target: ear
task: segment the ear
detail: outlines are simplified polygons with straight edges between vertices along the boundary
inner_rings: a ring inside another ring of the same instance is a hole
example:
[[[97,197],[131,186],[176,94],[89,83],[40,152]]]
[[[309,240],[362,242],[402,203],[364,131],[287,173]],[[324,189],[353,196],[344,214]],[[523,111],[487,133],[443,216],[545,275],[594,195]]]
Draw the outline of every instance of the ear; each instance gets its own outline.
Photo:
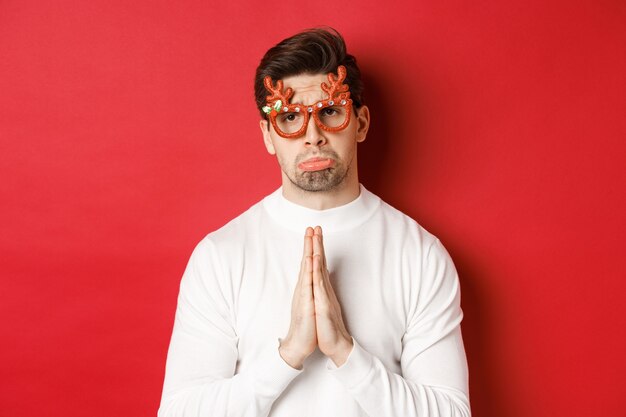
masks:
[[[370,115],[369,110],[367,106],[363,105],[357,111],[357,123],[356,138],[357,142],[363,142],[366,138],[370,123]]]
[[[260,122],[260,128],[262,133],[265,146],[269,154],[273,155],[277,154],[273,145],[269,129],[269,123],[266,119],[261,119]]]

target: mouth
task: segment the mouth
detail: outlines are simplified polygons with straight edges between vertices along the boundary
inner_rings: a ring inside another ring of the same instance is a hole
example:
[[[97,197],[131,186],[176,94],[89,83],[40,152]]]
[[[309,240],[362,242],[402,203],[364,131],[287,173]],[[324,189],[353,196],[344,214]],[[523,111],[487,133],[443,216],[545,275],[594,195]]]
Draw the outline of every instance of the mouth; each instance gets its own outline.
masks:
[[[320,158],[314,157],[316,158],[311,158],[304,161],[298,164],[298,168],[304,171],[318,171],[330,168],[334,166],[335,160],[328,158]]]

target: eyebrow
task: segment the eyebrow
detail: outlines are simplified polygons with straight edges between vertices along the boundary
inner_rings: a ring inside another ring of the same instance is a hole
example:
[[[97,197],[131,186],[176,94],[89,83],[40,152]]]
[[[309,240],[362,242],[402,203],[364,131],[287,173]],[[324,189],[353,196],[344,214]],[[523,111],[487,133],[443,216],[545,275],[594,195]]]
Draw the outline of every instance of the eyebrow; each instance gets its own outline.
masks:
[[[318,84],[317,89],[313,89],[305,91],[301,89],[294,89],[294,93],[290,101],[291,103],[296,104],[305,104],[300,102],[295,102],[294,99],[297,96],[304,94],[319,94],[320,96],[321,97],[325,97],[326,95],[323,90],[319,89],[320,87]],[[327,99],[327,98],[320,98],[313,103],[310,104],[312,104]],[[289,87],[292,88],[293,90],[293,87]]]
[[[305,106],[310,106],[315,104],[321,101],[328,100],[330,99],[327,97],[322,97],[326,95],[323,91],[320,91],[321,98],[311,103],[304,103],[301,101],[294,101],[293,98],[293,96],[289,103],[293,105],[295,104]],[[294,93],[294,96],[299,93],[298,92]]]

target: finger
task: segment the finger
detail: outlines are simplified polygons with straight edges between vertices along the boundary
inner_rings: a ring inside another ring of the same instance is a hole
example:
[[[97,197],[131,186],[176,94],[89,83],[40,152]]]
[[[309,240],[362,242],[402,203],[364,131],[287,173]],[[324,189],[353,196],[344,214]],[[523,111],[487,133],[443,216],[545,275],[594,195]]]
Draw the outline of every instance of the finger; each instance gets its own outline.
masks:
[[[320,226],[316,226],[314,231],[313,242],[313,252],[314,256],[319,255],[320,256],[322,272],[327,269],[325,251],[324,249],[323,242],[322,230]]]
[[[327,265],[325,251],[323,239],[322,229],[319,225],[318,228],[318,232],[319,242],[321,250],[322,262],[322,266],[325,270],[327,269]]]
[[[304,238],[303,249],[303,256],[301,262],[301,267],[300,272],[302,273],[305,269],[305,260],[306,256],[312,255],[312,242],[313,230],[311,227],[307,227]]]
[[[313,255],[312,259],[314,264],[312,265],[313,269],[311,275],[313,279],[313,297],[315,298],[315,302],[318,303],[324,295],[320,292],[322,289],[322,271],[320,266],[321,264],[319,255]]]
[[[303,255],[297,283],[296,285],[300,292],[302,291],[303,281],[311,281],[311,278],[306,276],[307,271],[306,260],[307,256],[312,256],[312,238],[314,231],[310,226],[305,230]]]
[[[318,255],[320,255],[320,252],[321,248],[319,242],[318,236],[316,233],[312,238],[313,247],[313,251],[312,252],[313,256]]]
[[[304,266],[304,261],[305,257],[313,255],[313,232],[314,234],[313,228],[309,227],[307,227],[305,232],[304,235],[304,248],[302,254],[302,263]]]
[[[338,306],[340,305],[335,291],[330,281],[330,278],[328,273],[326,272],[323,276],[324,288],[326,296],[328,299],[330,304],[335,305],[333,306]]]
[[[313,242],[313,255],[318,255],[323,256],[323,250],[321,233],[321,229],[318,225],[314,230],[314,234],[312,238]]]
[[[303,257],[314,254],[313,253],[312,242],[312,237],[313,239],[314,232],[313,228],[309,227],[308,226],[305,232],[304,243],[304,248]]]
[[[305,256],[305,266],[303,271],[300,289],[300,293],[303,297],[308,298],[313,297],[313,257],[311,256]]]
[[[324,290],[324,283],[322,267],[321,262],[321,257],[317,254],[312,257],[312,278],[313,282],[314,296],[316,300],[316,303],[321,301],[327,297]]]

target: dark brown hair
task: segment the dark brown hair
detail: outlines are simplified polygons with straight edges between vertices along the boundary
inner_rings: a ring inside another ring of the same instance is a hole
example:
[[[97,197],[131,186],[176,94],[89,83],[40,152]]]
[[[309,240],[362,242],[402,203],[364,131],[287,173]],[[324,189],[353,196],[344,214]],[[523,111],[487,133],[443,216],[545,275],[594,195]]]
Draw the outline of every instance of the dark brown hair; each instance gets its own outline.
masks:
[[[291,76],[302,74],[325,74],[331,72],[336,74],[338,65],[345,65],[347,72],[345,83],[349,85],[351,98],[356,109],[363,105],[362,97],[363,85],[355,57],[347,53],[344,38],[333,28],[315,28],[303,31],[282,41],[267,51],[256,70],[254,86],[256,103],[262,118],[266,117],[261,108],[266,105],[266,98],[269,93],[263,83],[264,78],[269,75],[275,81]]]

